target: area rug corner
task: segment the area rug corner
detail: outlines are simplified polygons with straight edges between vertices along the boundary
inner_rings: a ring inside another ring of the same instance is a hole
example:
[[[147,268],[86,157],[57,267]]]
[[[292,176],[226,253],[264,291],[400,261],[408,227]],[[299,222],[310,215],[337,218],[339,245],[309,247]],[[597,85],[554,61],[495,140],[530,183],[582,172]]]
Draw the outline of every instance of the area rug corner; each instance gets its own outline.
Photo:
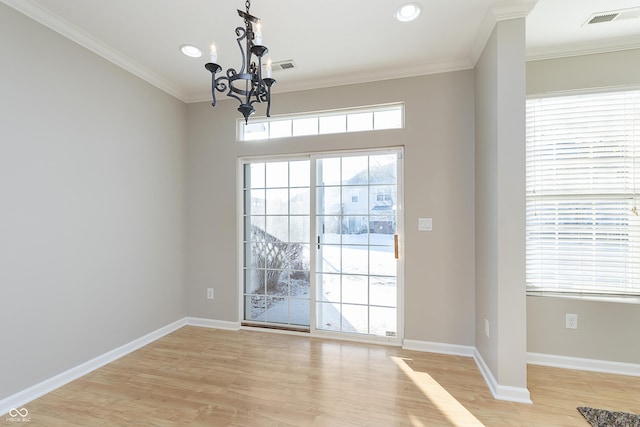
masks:
[[[577,409],[593,427],[640,427],[640,415],[623,412],[616,412],[607,410],[588,407],[578,407]]]

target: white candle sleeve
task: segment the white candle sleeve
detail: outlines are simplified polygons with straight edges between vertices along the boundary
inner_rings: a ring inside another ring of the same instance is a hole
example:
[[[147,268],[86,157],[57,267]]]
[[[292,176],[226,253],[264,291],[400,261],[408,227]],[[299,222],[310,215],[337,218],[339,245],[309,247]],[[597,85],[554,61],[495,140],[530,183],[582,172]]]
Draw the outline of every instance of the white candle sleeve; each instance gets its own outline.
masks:
[[[217,63],[217,53],[216,46],[213,44],[211,44],[210,49],[210,62],[213,63]]]

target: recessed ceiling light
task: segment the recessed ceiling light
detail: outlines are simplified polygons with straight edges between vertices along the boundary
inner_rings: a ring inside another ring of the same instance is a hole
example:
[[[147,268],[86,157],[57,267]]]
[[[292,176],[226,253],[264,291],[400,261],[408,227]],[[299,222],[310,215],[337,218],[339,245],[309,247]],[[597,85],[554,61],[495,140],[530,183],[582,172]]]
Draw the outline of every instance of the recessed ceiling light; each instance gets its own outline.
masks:
[[[195,58],[202,56],[202,52],[201,49],[196,46],[187,44],[180,46],[180,50],[184,55]]]
[[[421,6],[417,3],[407,3],[403,5],[397,9],[394,15],[396,19],[402,22],[408,22],[416,19],[420,15],[421,11]]]

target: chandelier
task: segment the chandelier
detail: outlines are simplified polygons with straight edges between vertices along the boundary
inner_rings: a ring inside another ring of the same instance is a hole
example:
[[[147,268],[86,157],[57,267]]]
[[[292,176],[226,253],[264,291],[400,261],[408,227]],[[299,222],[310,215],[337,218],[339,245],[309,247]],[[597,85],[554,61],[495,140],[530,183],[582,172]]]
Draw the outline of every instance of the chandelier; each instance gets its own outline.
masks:
[[[239,16],[244,19],[244,27],[236,27],[235,32],[242,59],[241,68],[237,71],[233,68],[229,68],[224,75],[216,77],[216,73],[222,72],[222,68],[217,62],[217,53],[215,45],[211,44],[210,62],[204,66],[212,75],[212,106],[216,107],[216,91],[221,92],[228,91],[226,95],[237,100],[241,103],[237,110],[242,113],[247,124],[250,115],[255,114],[254,103],[267,102],[266,116],[270,118],[271,86],[277,82],[272,77],[271,63],[268,61],[265,68],[265,78],[262,74],[262,58],[268,52],[268,48],[262,44],[262,34],[260,30],[260,19],[250,14],[250,0],[245,2],[246,12],[238,10]],[[254,54],[257,59],[257,65],[253,58]],[[254,23],[257,27],[255,32],[253,28]],[[243,40],[246,44],[243,49]]]

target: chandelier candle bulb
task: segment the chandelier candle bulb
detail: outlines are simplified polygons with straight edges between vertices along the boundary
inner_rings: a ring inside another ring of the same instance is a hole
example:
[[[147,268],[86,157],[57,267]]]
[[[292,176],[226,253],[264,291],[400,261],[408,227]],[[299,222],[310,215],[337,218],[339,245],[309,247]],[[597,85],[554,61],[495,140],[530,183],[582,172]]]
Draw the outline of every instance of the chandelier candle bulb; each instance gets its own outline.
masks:
[[[261,25],[258,23],[256,26],[256,30],[254,33],[254,45],[263,45],[262,34],[261,29]]]
[[[272,63],[271,59],[268,59],[266,65],[266,78],[272,78]]]
[[[210,47],[210,62],[212,63],[216,63],[217,61],[217,50],[215,44],[212,43]]]
[[[210,62],[215,63],[217,62],[217,50],[215,44],[212,43],[210,47]]]

